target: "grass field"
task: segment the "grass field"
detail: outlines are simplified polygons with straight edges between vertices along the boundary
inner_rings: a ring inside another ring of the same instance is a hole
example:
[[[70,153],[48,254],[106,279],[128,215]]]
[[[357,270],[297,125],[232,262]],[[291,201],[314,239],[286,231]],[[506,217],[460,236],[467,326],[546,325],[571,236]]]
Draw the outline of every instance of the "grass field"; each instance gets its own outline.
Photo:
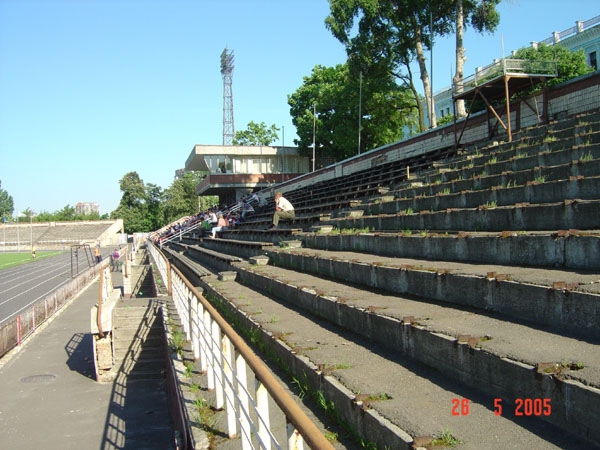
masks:
[[[58,255],[62,253],[61,251],[38,251],[35,259],[32,257],[30,252],[14,252],[0,253],[0,270],[19,265],[33,262],[42,259]]]

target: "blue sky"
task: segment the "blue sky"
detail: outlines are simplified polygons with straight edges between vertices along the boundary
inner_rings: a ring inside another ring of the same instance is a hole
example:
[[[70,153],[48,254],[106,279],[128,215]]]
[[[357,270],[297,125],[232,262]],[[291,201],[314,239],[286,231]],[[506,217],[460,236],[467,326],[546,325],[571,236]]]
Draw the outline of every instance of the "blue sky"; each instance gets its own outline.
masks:
[[[166,188],[172,184],[175,170],[182,168],[194,144],[222,144],[223,85],[219,56],[225,47],[234,51],[233,91],[235,130],[243,130],[251,120],[283,127],[278,144],[293,145],[295,130],[291,122],[287,100],[316,65],[334,66],[345,61],[344,48],[323,25],[330,8],[327,0],[0,0],[0,185],[14,198],[15,209],[53,212],[78,202],[98,202],[102,214],[115,210],[120,199],[119,180],[129,171],[136,171],[144,181]],[[576,20],[587,20],[600,15],[596,0],[504,0],[500,6],[501,22],[495,35],[466,34],[465,45],[467,52],[466,76],[502,54],[502,42],[506,53],[549,37],[553,31],[562,31],[574,25]],[[454,39],[438,39],[434,48],[434,91],[449,85],[454,62]]]

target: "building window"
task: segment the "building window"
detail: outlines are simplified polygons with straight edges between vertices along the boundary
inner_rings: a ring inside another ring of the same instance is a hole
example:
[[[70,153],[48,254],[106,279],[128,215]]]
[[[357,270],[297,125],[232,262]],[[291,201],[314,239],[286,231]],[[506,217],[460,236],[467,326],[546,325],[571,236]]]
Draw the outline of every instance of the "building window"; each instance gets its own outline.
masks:
[[[597,56],[595,51],[589,53],[589,64],[595,71],[598,70],[597,61]]]

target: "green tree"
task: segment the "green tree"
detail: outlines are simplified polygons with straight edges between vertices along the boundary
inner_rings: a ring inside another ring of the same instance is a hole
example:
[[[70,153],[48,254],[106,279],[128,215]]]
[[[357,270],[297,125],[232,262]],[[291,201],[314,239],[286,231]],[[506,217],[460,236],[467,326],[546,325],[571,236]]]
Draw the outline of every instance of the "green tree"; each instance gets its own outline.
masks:
[[[592,72],[593,68],[587,64],[586,56],[583,50],[572,51],[561,45],[551,45],[539,44],[537,48],[531,47],[523,48],[518,50],[513,57],[515,59],[521,59],[535,61],[555,61],[557,65],[557,77],[548,80],[548,85],[551,86],[559,84],[567,80]]]
[[[479,31],[493,29],[499,19],[495,7],[499,0],[441,0],[433,2],[429,0],[392,0],[385,2],[377,0],[330,0],[330,14],[325,20],[326,26],[339,41],[345,45],[349,56],[359,59],[362,65],[381,64],[386,67],[412,92],[416,108],[419,113],[419,128],[425,130],[424,112],[421,97],[416,90],[411,66],[415,61],[418,66],[431,127],[436,127],[436,117],[432,97],[430,78],[427,68],[425,50],[431,49],[435,36],[444,36],[457,29],[457,66],[461,71],[456,76],[462,80],[462,68],[464,64],[464,48],[462,44],[462,32],[465,24],[469,23]]]
[[[54,214],[44,210],[40,212],[39,212],[35,218],[36,223],[37,222],[48,222],[57,221]]]
[[[288,99],[292,121],[296,128],[298,137],[295,141],[300,154],[312,156],[313,132],[318,156],[341,160],[355,155],[358,151],[359,108],[361,110],[361,151],[402,138],[404,126],[409,124],[412,117],[410,99],[405,90],[400,89],[389,74],[371,77],[368,72],[361,83],[359,70],[352,71],[347,63],[333,67],[316,66],[309,77],[305,77],[303,83]]]
[[[56,221],[70,221],[75,220],[76,214],[76,208],[70,205],[66,205],[60,210],[55,212],[54,216]]]
[[[153,226],[153,222],[148,214],[147,193],[145,185],[143,181],[136,172],[129,172],[123,176],[119,183],[122,197],[118,206],[111,214],[111,218],[115,219],[119,218],[123,219],[124,229],[125,233],[130,234],[137,232],[148,232],[154,230]]]
[[[385,64],[399,79],[404,80],[409,77],[407,87],[415,86],[410,64],[417,61],[419,69],[431,125],[435,127],[435,114],[431,99],[430,78],[426,66],[425,50],[431,47],[432,30],[429,23],[433,24],[433,31],[444,35],[451,25],[446,19],[452,3],[448,0],[433,2],[426,0],[394,0],[383,2],[376,0],[330,0],[330,14],[325,20],[326,26],[339,41],[345,45],[348,54],[361,59],[363,65],[374,58],[376,62],[386,61]],[[420,115],[420,128],[424,129],[423,112],[419,95],[413,90],[414,99]],[[408,76],[401,74],[402,68],[406,68]],[[359,22],[355,26],[355,19]]]
[[[165,190],[165,200],[164,207],[165,211],[166,223],[169,223],[184,216],[196,214],[199,210],[198,197],[195,192],[196,186],[201,178],[202,173],[187,173],[182,177],[174,180],[171,186]]]
[[[14,209],[14,204],[12,196],[9,195],[7,191],[1,188],[1,179],[0,182],[0,212],[1,216],[0,218],[3,222],[8,220],[8,218],[12,216]]]
[[[75,214],[75,208],[67,204],[63,209],[53,212],[53,213],[43,210],[32,217],[34,222],[42,222],[65,221],[102,220],[107,219],[108,215],[105,214],[101,216],[98,212],[92,212],[89,214]]]
[[[269,127],[268,128],[264,122],[258,124],[253,121],[250,121],[246,130],[236,132],[233,141],[233,145],[246,146],[269,146],[273,142],[279,139],[278,134],[279,129],[274,124]]]
[[[151,229],[153,230],[161,228],[165,223],[165,216],[164,193],[161,187],[150,183],[145,185],[146,207]]]
[[[198,198],[198,210],[201,211],[206,211],[214,207],[219,205],[219,197],[217,196],[201,196],[199,197]]]

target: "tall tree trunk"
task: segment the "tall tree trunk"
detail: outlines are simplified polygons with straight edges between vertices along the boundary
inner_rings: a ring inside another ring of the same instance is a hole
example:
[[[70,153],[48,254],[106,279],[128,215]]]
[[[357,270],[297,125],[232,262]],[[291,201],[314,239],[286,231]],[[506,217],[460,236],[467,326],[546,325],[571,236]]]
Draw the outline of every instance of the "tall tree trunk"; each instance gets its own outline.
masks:
[[[419,121],[419,130],[422,132],[426,130],[424,115],[423,106],[420,100],[415,84],[414,84],[412,72],[409,65],[407,63],[407,69],[409,76],[409,87],[415,98],[416,105],[418,113]]]
[[[414,80],[411,68],[409,63],[405,63],[406,71],[407,69],[408,75],[406,76],[402,76],[394,72],[391,72],[393,76],[402,80],[403,84],[408,87],[412,94],[415,101],[415,107],[418,113],[419,127],[419,132],[426,131],[425,120],[424,116],[425,116],[422,103],[420,100],[420,96],[414,83]]]
[[[456,71],[453,80],[455,92],[459,93],[463,90],[462,86],[464,75],[464,64],[466,60],[465,51],[463,42],[464,24],[463,0],[457,0],[456,5],[456,19],[455,23],[456,33]],[[465,117],[466,115],[464,100],[458,100],[456,103],[456,111],[455,113],[457,117]]]
[[[422,41],[422,30],[420,27],[416,27],[415,34],[415,44],[418,64],[420,71],[420,75],[422,82],[427,105],[427,109],[429,114],[429,124],[431,128],[435,128],[437,124],[435,112],[435,108],[433,104],[433,99],[428,71],[427,71],[425,58]]]

